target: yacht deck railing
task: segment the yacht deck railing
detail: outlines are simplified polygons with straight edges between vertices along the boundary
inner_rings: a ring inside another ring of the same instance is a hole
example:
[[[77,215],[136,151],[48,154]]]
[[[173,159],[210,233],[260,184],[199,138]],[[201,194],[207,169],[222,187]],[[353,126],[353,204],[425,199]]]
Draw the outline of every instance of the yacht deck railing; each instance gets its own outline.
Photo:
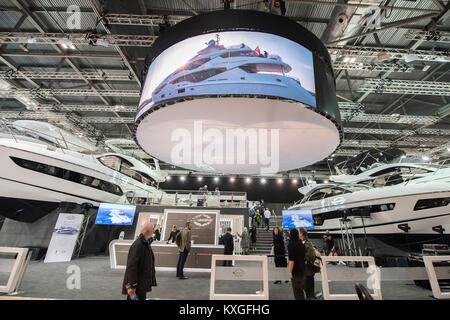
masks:
[[[149,198],[145,199],[141,198],[132,198],[131,201],[134,204],[150,205],[173,206],[202,207],[216,207],[243,208],[247,207],[247,196],[246,192],[224,191],[217,191],[207,192],[191,190],[162,190],[161,194],[157,197]]]

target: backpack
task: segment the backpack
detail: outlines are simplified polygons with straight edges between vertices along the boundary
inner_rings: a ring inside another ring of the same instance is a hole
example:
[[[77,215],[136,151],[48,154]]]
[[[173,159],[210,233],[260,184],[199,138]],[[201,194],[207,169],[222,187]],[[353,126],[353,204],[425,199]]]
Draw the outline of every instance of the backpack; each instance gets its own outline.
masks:
[[[313,269],[314,273],[319,273],[321,270],[321,262],[322,264],[321,256],[320,252],[314,247],[315,255],[314,263],[313,264]]]
[[[309,255],[311,260],[307,261],[306,262],[306,263],[314,274],[320,272],[321,268],[321,257],[320,253],[308,239],[308,244],[305,249],[313,250],[313,252],[311,252],[311,250]],[[313,255],[314,253],[314,257]]]
[[[178,247],[181,247],[182,238],[181,236],[181,232],[178,232],[175,237],[175,242]]]

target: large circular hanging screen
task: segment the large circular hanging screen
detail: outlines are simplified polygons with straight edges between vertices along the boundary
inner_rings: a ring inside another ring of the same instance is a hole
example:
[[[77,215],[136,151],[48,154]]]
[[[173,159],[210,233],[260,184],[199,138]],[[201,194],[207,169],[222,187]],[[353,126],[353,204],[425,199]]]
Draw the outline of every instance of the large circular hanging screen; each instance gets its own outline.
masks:
[[[311,33],[293,21],[282,17],[255,11],[229,10],[205,14],[188,19],[176,25],[161,35],[150,49],[146,62],[148,67],[136,117],[134,131],[136,142],[149,154],[166,162],[188,169],[232,174],[268,174],[307,166],[327,157],[337,148],[342,139],[339,113],[336,100],[334,80],[328,53],[323,44]]]

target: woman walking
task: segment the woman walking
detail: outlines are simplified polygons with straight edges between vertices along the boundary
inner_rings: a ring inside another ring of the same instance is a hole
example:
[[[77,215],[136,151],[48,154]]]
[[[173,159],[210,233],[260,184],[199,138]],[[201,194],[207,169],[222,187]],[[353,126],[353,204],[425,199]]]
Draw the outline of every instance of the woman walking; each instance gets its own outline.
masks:
[[[295,300],[304,300],[305,298],[304,294],[305,272],[305,248],[303,244],[299,238],[299,233],[297,229],[292,229],[291,231],[289,245],[288,244],[289,267],[289,273],[293,289]]]
[[[253,225],[251,230],[250,233],[250,237],[252,245],[253,252],[254,251],[256,251],[256,235],[257,229],[256,231],[256,226]]]
[[[248,255],[249,253],[249,245],[250,243],[249,234],[247,230],[247,227],[245,227],[242,233],[241,238],[241,247],[244,255]]]
[[[276,226],[273,230],[273,245],[272,243],[274,254],[274,258],[275,266],[278,268],[286,268],[287,266],[287,262],[285,256],[285,248],[284,239],[283,235],[278,226]],[[277,284],[281,283],[281,280],[278,280],[273,283]]]
[[[154,240],[156,241],[160,241],[161,234],[160,230],[160,226],[158,223],[154,232]]]

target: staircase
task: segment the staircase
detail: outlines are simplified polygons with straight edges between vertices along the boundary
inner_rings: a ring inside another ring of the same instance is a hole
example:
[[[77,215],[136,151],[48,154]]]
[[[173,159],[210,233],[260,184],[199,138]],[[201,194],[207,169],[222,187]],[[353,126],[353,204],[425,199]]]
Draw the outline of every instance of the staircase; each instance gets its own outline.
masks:
[[[272,216],[270,220],[269,229],[270,230],[266,231],[266,227],[262,228],[262,227],[257,228],[257,232],[256,251],[250,250],[250,254],[255,255],[266,255],[270,254],[272,246],[273,240],[273,227],[277,226],[281,227],[282,223],[281,217],[274,217]]]

